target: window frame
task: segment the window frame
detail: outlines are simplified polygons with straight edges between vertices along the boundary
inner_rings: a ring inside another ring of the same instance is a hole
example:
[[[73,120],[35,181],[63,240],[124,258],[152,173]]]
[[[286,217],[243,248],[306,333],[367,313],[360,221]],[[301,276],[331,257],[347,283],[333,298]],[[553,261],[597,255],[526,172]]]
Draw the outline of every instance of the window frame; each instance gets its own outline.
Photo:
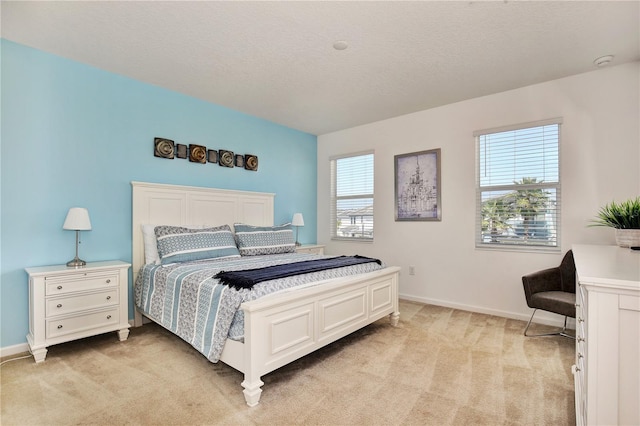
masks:
[[[476,152],[476,174],[475,225],[474,233],[475,245],[476,249],[509,251],[516,252],[520,251],[537,252],[561,252],[561,219],[562,215],[561,208],[561,194],[562,172],[561,160],[562,118],[549,119],[481,130],[473,132]],[[512,184],[490,185],[481,186],[481,162],[483,158],[480,151],[480,138],[483,136],[498,133],[537,128],[552,125],[557,125],[557,166],[558,180],[550,182],[541,182],[522,184]],[[525,241],[521,243],[502,243],[498,241],[483,241],[483,231],[482,227],[483,217],[482,211],[483,205],[482,197],[484,193],[495,192],[518,191],[528,191],[547,190],[555,191],[555,201],[553,211],[555,221],[551,229],[555,228],[555,245],[547,244],[537,244]]]
[[[367,150],[358,152],[332,156],[329,158],[330,162],[330,175],[331,179],[330,186],[330,239],[336,241],[369,242],[373,242],[375,225],[374,214],[375,186],[375,150]],[[341,196],[337,196],[337,162],[342,159],[360,157],[369,155],[373,156],[371,169],[372,177],[372,193],[363,193],[355,195]],[[337,205],[339,200],[356,200],[359,199],[372,199],[371,207],[372,213],[371,237],[350,237],[338,235],[338,228]]]

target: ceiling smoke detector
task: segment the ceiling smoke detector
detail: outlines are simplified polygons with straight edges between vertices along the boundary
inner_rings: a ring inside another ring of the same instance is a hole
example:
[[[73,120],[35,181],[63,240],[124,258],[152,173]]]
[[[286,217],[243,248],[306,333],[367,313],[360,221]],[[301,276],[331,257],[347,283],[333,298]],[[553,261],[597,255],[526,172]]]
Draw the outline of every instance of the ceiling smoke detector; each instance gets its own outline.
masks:
[[[595,59],[593,62],[596,66],[601,67],[608,65],[613,59],[615,57],[612,55],[607,55]]]
[[[334,42],[333,47],[336,50],[343,50],[347,49],[348,45],[346,41],[343,41],[342,40]]]

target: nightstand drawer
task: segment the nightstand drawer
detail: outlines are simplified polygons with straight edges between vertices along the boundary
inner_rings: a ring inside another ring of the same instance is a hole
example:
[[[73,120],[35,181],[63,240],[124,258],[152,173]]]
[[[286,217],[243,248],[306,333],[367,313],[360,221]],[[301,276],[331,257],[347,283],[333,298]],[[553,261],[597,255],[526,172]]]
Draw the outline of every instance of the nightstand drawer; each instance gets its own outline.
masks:
[[[96,308],[118,305],[118,289],[114,288],[104,292],[57,298],[47,298],[46,305],[46,317],[49,318],[58,315],[68,314],[73,312],[90,310]]]
[[[57,320],[46,320],[46,338],[52,338],[68,334],[105,326],[118,324],[119,320],[119,311],[118,307],[93,313],[64,318]]]
[[[71,276],[49,278],[45,279],[46,287],[46,296],[62,294],[86,290],[98,289],[108,287],[113,287],[117,288],[118,284],[118,275],[114,273],[84,273]]]

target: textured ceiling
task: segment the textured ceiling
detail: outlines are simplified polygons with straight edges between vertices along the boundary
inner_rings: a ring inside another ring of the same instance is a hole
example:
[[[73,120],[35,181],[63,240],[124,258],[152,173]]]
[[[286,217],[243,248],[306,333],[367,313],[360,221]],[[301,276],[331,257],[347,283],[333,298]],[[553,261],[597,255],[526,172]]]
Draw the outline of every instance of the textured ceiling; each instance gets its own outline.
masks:
[[[601,55],[615,54],[613,65],[640,60],[640,1],[596,1],[542,2],[515,1],[415,2],[243,2],[182,1],[166,2],[79,2],[1,2],[1,37],[113,72],[189,95],[316,135],[468,99],[593,70],[593,60]],[[334,50],[333,43],[339,39],[348,42],[347,50]]]

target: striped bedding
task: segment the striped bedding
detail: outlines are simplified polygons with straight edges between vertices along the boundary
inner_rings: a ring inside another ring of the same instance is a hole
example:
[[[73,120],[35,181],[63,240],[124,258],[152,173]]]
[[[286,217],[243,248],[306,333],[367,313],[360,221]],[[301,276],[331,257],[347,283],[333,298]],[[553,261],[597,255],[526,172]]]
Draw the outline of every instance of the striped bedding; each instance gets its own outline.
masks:
[[[291,253],[257,256],[244,256],[240,258],[220,259],[164,265],[149,264],[142,267],[135,284],[135,304],[146,315],[190,344],[214,363],[218,361],[227,338],[242,341],[244,328],[243,313],[239,308],[243,302],[253,300],[265,295],[311,285],[320,280],[341,277],[374,271],[385,267],[374,262],[333,269],[262,282],[249,289],[237,290],[221,284],[213,276],[221,271],[228,271],[257,268],[314,259],[332,257],[312,254]]]

